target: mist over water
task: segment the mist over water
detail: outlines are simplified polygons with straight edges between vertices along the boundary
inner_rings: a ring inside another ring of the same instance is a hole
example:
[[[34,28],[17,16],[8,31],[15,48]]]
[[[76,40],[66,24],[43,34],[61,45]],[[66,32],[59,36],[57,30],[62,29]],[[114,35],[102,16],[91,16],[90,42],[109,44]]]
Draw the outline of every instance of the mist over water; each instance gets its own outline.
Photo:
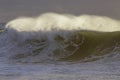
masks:
[[[76,79],[94,80],[98,79],[99,80],[118,80],[120,77],[120,69],[119,64],[120,56],[119,51],[120,53],[120,37],[119,39],[120,33],[120,21],[103,16],[87,15],[81,15],[77,16],[70,14],[47,13],[44,13],[37,17],[20,17],[10,21],[8,23],[0,25],[0,64],[3,66],[0,66],[0,77],[4,80],[22,80],[20,79],[25,80],[31,79],[32,80],[37,79],[50,80],[48,79],[56,80],[60,80],[61,78],[64,80],[72,80],[70,79],[78,80]]]

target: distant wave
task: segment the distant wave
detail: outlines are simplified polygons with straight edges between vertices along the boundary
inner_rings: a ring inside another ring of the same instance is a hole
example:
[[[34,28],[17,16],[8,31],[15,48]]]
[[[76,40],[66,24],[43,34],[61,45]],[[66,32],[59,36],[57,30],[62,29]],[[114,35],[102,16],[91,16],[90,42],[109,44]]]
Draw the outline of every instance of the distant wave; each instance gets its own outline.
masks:
[[[119,35],[120,37],[120,21],[114,20],[110,18],[103,16],[86,15],[76,16],[68,14],[67,14],[46,13],[36,17],[32,18],[28,17],[21,17],[13,20],[7,23],[4,30],[6,30],[1,34],[0,35],[0,54],[2,54],[6,55],[10,58],[23,62],[35,62],[55,60],[69,61],[88,60],[96,60],[102,57],[103,59],[103,55],[112,55],[117,52],[119,52],[120,47],[119,49],[120,40]]]

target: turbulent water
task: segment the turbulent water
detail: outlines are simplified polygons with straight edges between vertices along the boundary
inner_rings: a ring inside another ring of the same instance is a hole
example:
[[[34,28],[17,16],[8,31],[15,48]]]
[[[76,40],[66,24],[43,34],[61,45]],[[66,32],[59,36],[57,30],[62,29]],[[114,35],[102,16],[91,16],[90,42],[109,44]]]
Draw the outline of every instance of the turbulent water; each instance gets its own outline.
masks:
[[[120,25],[120,21],[109,18],[104,16],[84,15],[77,16],[65,14],[47,13],[34,18],[26,17],[20,17],[9,22],[5,24],[3,23],[0,24],[0,79],[5,80],[119,80],[120,78]]]

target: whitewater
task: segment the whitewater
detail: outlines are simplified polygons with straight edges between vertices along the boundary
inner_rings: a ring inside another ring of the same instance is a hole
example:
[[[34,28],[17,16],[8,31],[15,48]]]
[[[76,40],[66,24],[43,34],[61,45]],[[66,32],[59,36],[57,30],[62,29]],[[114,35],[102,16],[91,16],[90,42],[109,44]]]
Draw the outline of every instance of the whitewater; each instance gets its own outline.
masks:
[[[81,15],[77,16],[70,14],[47,13],[44,13],[39,16],[35,17],[19,17],[6,23],[1,23],[0,26],[0,79],[3,80],[119,80],[120,78],[120,25],[120,21],[105,16],[89,15]]]

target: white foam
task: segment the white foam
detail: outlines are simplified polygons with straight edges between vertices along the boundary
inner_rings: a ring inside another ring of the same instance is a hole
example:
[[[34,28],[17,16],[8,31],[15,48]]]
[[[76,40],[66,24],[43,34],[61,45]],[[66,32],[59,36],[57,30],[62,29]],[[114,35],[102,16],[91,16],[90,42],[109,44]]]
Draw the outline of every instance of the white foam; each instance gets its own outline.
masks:
[[[120,21],[115,20],[107,17],[102,16],[86,15],[82,15],[78,16],[62,14],[52,13],[46,13],[44,14],[43,14],[37,17],[32,18],[28,17],[21,17],[13,20],[7,23],[6,27],[10,33],[11,35],[12,33],[12,35],[16,33],[17,35],[15,36],[20,36],[24,37],[21,39],[31,38],[32,36],[36,37],[34,36],[40,37],[38,36],[46,37],[45,36],[50,39],[51,38],[55,36],[53,35],[59,34],[63,36],[65,36],[69,34],[69,32],[71,32],[77,30],[87,30],[96,31],[107,32],[120,31]]]

